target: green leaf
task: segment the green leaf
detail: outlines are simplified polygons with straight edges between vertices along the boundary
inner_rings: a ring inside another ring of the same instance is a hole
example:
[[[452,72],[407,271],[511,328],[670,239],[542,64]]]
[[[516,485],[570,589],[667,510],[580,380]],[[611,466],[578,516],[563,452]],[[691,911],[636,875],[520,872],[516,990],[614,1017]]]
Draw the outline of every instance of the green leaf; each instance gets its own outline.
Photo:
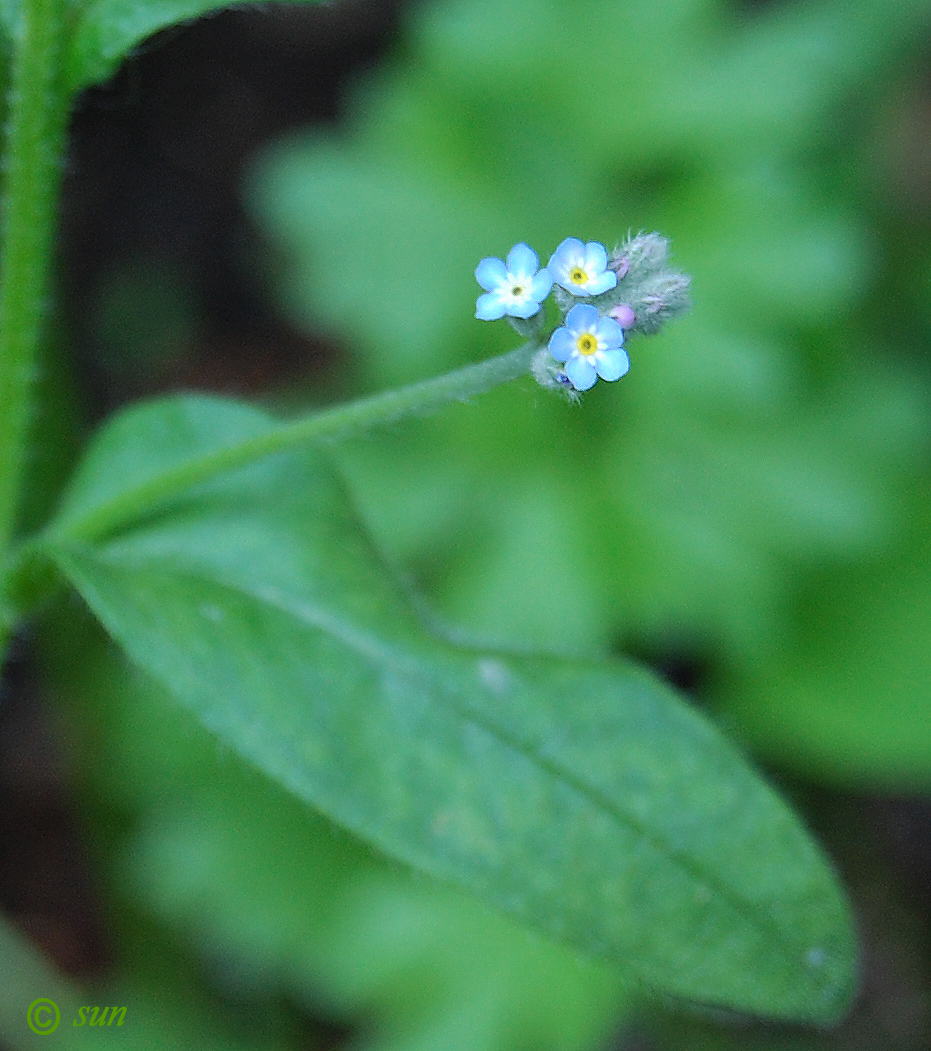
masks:
[[[137,0],[89,0],[83,7],[73,30],[65,70],[66,84],[73,93],[106,79],[114,73],[119,63],[141,42],[164,28],[243,3],[244,0]],[[318,0],[296,0],[305,3],[312,3]]]
[[[394,857],[452,884],[584,951],[613,961],[634,977],[670,995],[775,1016],[824,1022],[839,1017],[851,993],[853,945],[847,908],[829,867],[791,813],[712,726],[653,678],[627,663],[486,652],[448,642],[427,630],[362,533],[339,486],[316,455],[289,452],[218,478],[96,546],[68,544],[65,524],[55,526],[50,554],[128,655],[195,712],[209,729],[294,794]],[[114,489],[270,425],[260,412],[214,399],[178,398],[132,410],[116,420],[91,450],[63,512],[62,523],[74,523]]]
[[[223,963],[223,971],[245,977],[252,994],[260,986],[263,999],[314,1005],[314,1013],[350,1028],[362,1023],[367,1034],[358,1051],[526,1051],[583,1051],[603,1045],[617,1029],[626,1001],[616,973],[491,912],[475,900],[385,861],[223,748],[153,680],[128,663],[96,624],[81,625],[72,602],[62,602],[44,623],[45,648],[53,652],[53,681],[69,698],[69,723],[87,728],[88,744],[71,743],[96,804],[107,812],[90,817],[99,855],[111,861],[97,877],[150,916],[172,937]],[[187,991],[172,1002],[180,1008],[195,989],[172,955],[152,954],[148,937],[143,948],[149,960]],[[123,971],[141,977],[122,940]],[[437,1025],[449,1032],[449,1041],[437,1040]]]

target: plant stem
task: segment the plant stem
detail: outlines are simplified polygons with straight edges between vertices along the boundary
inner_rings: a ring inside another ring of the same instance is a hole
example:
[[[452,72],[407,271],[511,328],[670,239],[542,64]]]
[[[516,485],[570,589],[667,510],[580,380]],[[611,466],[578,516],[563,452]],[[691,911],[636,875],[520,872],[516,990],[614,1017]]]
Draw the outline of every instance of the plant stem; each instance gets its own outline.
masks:
[[[28,452],[28,433],[32,409],[30,394],[46,308],[61,160],[67,121],[67,97],[61,85],[61,65],[65,24],[64,0],[22,0],[18,7],[13,56],[6,151],[2,250],[0,254],[0,560],[6,555],[14,535]],[[7,616],[0,617],[0,651],[2,647]]]
[[[53,532],[52,540],[85,541],[98,539],[192,486],[232,469],[244,466],[266,456],[308,443],[332,440],[411,415],[426,414],[452,401],[462,401],[527,373],[533,356],[541,347],[538,342],[529,342],[515,350],[447,374],[334,407],[298,421],[275,428],[235,445],[193,459],[123,493],[79,519],[68,521]]]

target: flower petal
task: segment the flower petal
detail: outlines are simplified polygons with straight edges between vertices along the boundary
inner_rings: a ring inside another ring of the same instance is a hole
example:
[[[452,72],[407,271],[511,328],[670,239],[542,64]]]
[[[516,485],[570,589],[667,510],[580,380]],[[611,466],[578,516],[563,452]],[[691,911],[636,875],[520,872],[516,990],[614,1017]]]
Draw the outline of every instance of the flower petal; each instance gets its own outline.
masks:
[[[500,295],[496,292],[488,292],[477,298],[475,317],[482,320],[496,320],[504,316],[506,312],[505,305]]]
[[[589,242],[585,247],[585,268],[588,273],[595,274],[599,274],[606,269],[608,259],[605,246],[597,242]]]
[[[598,320],[594,327],[594,333],[598,338],[600,343],[604,344],[605,348],[613,348],[618,347],[623,343],[624,335],[623,329],[615,319],[607,316],[602,316]]]
[[[555,330],[550,339],[549,344],[549,350],[556,361],[565,363],[575,350],[575,339],[567,327],[562,327]]]
[[[575,263],[584,261],[585,246],[578,238],[565,238],[551,256],[548,268],[552,268],[554,262],[566,271]]]
[[[580,355],[576,355],[566,362],[565,369],[566,373],[575,388],[580,391],[588,390],[594,385],[597,379],[597,374],[593,365]]]
[[[550,292],[553,284],[553,279],[548,269],[543,267],[533,278],[530,287],[531,294],[537,302],[542,302]]]
[[[586,287],[588,295],[596,296],[616,287],[618,279],[616,272],[607,270],[593,277],[588,283]]]
[[[535,274],[538,269],[539,265],[537,256],[529,246],[522,242],[513,246],[507,256],[506,267],[509,274],[515,276],[529,276]]]
[[[511,316],[524,319],[529,318],[536,314],[540,308],[539,304],[535,300],[529,299],[517,300],[513,301],[507,308],[507,313]]]
[[[566,325],[575,334],[589,331],[597,324],[599,316],[597,309],[589,304],[575,304],[566,315]]]
[[[614,381],[626,374],[630,367],[630,362],[626,351],[619,347],[611,350],[602,351],[595,355],[595,365],[598,374],[603,380]]]
[[[488,257],[480,261],[475,271],[475,277],[482,288],[489,292],[493,291],[508,280],[508,273],[503,261],[495,257]]]

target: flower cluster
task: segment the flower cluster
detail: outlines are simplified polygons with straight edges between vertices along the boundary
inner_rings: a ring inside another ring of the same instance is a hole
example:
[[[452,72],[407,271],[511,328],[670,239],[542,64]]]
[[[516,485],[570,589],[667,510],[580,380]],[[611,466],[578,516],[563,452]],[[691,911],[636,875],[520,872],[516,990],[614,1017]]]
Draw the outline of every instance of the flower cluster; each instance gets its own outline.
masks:
[[[572,395],[590,389],[599,378],[612,382],[627,373],[630,363],[624,345],[625,329],[653,333],[663,322],[688,307],[689,278],[667,268],[668,242],[656,233],[630,238],[609,255],[604,245],[568,237],[558,246],[543,269],[534,250],[522,242],[513,247],[504,261],[494,257],[482,259],[474,274],[484,293],[477,300],[476,317],[484,321],[506,317],[520,334],[542,340],[546,322],[543,304],[552,290],[563,321],[549,336],[547,347],[534,361],[533,372],[540,384]]]

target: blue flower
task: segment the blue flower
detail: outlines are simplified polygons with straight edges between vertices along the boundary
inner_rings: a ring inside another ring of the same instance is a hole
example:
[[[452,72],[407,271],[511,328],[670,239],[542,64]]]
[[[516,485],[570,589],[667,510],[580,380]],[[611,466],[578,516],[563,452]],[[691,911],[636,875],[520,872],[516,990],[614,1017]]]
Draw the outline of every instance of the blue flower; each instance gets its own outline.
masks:
[[[538,312],[541,303],[549,293],[553,283],[547,268],[538,269],[538,257],[525,243],[518,243],[509,251],[506,262],[494,257],[485,258],[478,265],[475,271],[476,280],[487,292],[478,298],[476,306],[476,317],[483,320],[494,320],[502,317],[506,314],[518,318],[530,318]]]
[[[567,238],[557,248],[549,260],[548,267],[554,281],[575,296],[596,296],[616,287],[618,279],[616,272],[607,268],[608,258],[604,245],[596,242],[584,243],[576,238]]]
[[[570,309],[565,319],[565,326],[557,329],[550,338],[549,350],[557,362],[564,363],[565,373],[576,389],[582,391],[592,388],[599,376],[606,381],[615,381],[628,372],[630,364],[627,353],[622,347],[624,335],[620,324],[612,318],[600,315],[594,305],[578,304]]]

